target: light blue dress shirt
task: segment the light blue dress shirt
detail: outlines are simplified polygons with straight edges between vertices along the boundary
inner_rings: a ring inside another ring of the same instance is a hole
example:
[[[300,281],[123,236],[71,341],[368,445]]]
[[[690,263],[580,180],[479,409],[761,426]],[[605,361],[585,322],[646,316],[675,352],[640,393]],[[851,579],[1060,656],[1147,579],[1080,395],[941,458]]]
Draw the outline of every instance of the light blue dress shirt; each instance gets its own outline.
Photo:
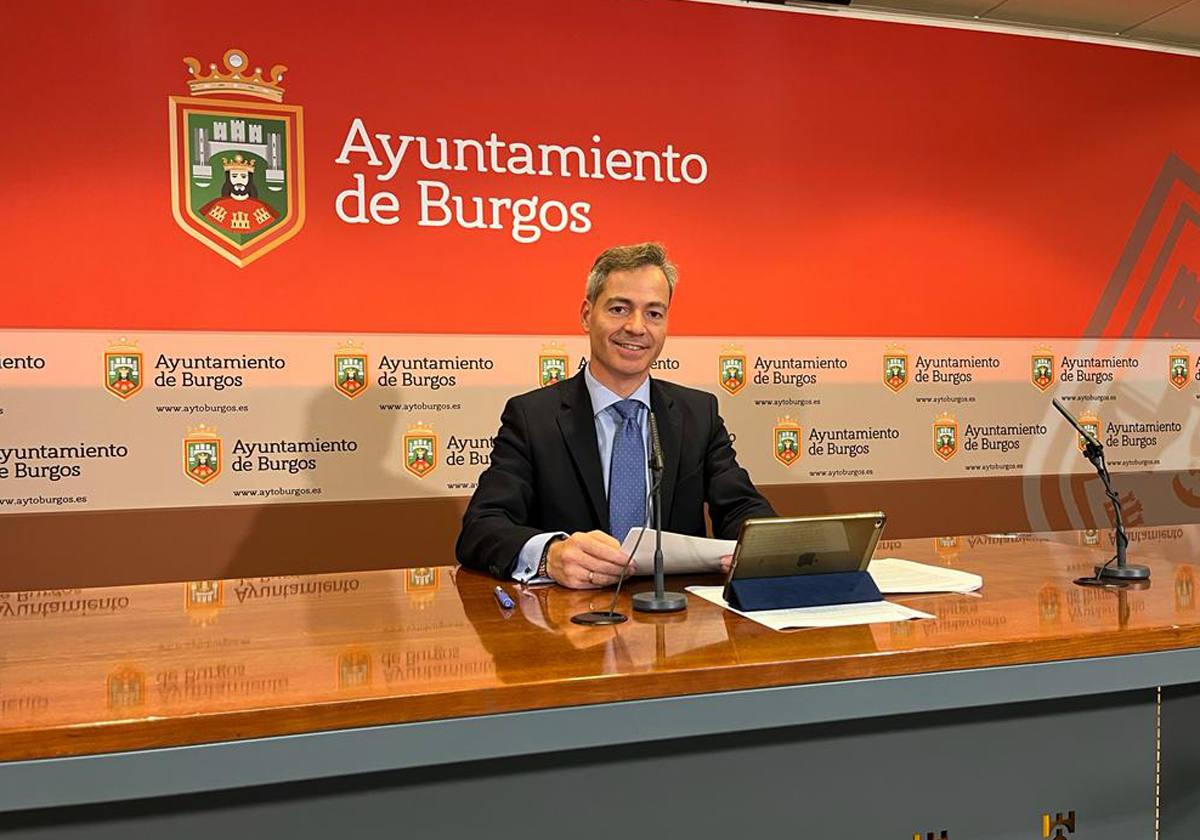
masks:
[[[609,408],[623,399],[598,381],[591,372],[590,363],[583,373],[592,404],[604,485],[607,494],[608,490],[613,444],[617,428],[617,414]],[[531,537],[522,547],[512,574],[513,579],[520,582],[535,582],[537,569],[547,542],[557,536],[567,536],[561,532],[548,532]],[[648,453],[649,439],[649,424],[646,418],[650,409],[650,379],[648,375],[644,382],[628,397],[641,403],[644,408],[637,414]],[[646,486],[650,487],[649,475]]]

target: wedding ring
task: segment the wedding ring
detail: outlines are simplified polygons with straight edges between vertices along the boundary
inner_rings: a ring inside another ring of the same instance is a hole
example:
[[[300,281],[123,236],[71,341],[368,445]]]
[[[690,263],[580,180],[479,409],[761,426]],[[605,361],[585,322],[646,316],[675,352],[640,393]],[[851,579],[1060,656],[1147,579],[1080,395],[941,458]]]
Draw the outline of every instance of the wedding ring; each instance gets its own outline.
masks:
[[[588,579],[589,583],[594,585],[595,583],[594,577],[594,573],[590,570],[588,574]]]

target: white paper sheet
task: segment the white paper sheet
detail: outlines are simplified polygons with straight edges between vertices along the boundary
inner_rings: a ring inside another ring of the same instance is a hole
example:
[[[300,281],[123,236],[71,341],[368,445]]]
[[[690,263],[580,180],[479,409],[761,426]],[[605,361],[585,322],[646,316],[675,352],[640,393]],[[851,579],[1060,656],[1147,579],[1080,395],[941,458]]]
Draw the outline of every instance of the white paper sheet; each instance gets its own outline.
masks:
[[[689,536],[663,531],[662,538],[665,574],[715,572],[720,570],[720,557],[734,553],[736,540],[722,540]],[[653,565],[656,537],[654,529],[647,529],[634,558],[639,576],[653,574]],[[628,532],[621,549],[628,555],[632,550],[643,528],[635,527]]]
[[[960,593],[969,593],[980,589],[984,583],[982,577],[968,572],[923,564],[897,558],[879,558],[871,561],[868,570],[882,594],[912,594],[945,592]]]
[[[777,631],[790,629],[839,627],[891,622],[922,618],[931,620],[936,616],[886,601],[829,606],[747,612],[735,610],[728,605],[722,596],[723,586],[690,586],[687,591],[701,598]]]

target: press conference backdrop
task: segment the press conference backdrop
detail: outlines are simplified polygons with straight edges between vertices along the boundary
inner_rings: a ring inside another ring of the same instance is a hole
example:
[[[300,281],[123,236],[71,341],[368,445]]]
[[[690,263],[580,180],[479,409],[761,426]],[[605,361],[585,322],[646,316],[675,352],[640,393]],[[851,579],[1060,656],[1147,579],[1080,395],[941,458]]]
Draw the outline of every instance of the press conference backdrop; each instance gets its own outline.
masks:
[[[1193,521],[1200,512],[1200,284],[1197,280],[1200,143],[1200,62],[1190,57],[1055,40],[679,2],[298,3],[243,19],[150,2],[12,3],[5,7],[0,64],[9,93],[0,151],[7,162],[0,225],[6,284],[0,319],[0,527],[57,564],[88,563],[51,547],[99,521],[120,522],[103,533],[132,552],[147,519],[115,512],[324,505],[326,529],[352,531],[355,506],[386,499],[422,512],[440,498],[456,512],[488,461],[500,411],[508,396],[571,376],[587,359],[577,313],[587,266],[609,244],[664,241],[682,270],[668,341],[654,374],[717,393],[741,460],[769,493],[838,509],[930,492],[899,525],[906,535],[947,533],[985,496],[999,523],[1016,529],[1106,524],[1103,493],[1049,399],[1057,395],[1099,434],[1135,525]],[[228,561],[215,550],[203,562],[155,571],[159,579],[221,575]],[[8,586],[43,580],[8,562]],[[211,539],[214,520],[195,517],[197,540]],[[355,558],[329,556],[327,568],[355,568]]]

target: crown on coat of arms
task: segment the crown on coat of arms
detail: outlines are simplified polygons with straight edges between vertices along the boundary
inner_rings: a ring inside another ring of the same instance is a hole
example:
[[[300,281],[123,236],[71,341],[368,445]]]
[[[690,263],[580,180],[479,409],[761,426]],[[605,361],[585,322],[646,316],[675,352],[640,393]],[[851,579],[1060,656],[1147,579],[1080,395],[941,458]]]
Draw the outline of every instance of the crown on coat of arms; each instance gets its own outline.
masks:
[[[254,174],[256,164],[254,161],[245,158],[240,154],[236,154],[233,159],[222,158],[222,164],[225,171],[246,171]]]
[[[282,102],[284,89],[280,84],[287,67],[281,64],[272,66],[265,79],[261,67],[255,67],[251,73],[247,55],[239,49],[228,49],[222,59],[227,72],[222,72],[216,63],[209,63],[207,74],[202,74],[203,67],[197,58],[188,55],[183,60],[193,78],[187,82],[192,94],[198,96],[220,94],[241,94],[278,102]]]
[[[136,341],[131,341],[124,337],[114,340],[109,340],[107,352],[112,353],[131,353],[139,351]]]
[[[946,412],[940,412],[935,419],[936,424],[940,426],[943,425],[947,425],[956,424],[956,418],[953,414]]]
[[[216,439],[218,436],[216,428],[203,424],[194,427],[188,426],[188,438],[199,438]]]
[[[789,414],[777,418],[776,428],[798,428],[799,424],[797,419]]]

